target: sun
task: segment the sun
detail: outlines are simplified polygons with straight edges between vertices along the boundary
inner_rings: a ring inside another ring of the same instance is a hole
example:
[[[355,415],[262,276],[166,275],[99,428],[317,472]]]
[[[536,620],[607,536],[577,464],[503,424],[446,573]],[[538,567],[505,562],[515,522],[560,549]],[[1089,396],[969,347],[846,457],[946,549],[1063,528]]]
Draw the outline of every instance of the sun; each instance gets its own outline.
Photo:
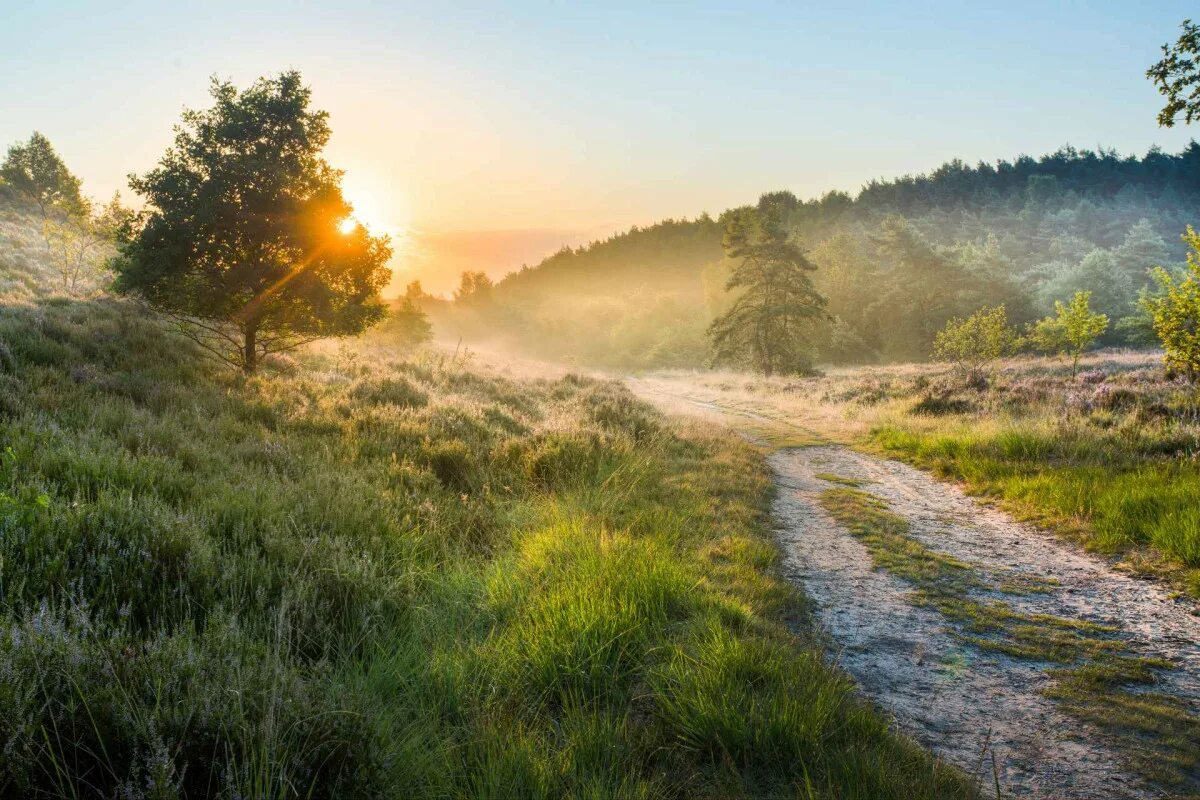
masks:
[[[373,174],[348,171],[343,178],[343,195],[351,208],[350,216],[339,223],[339,231],[348,235],[360,226],[374,236],[387,235],[394,240],[403,236],[408,226],[408,211],[403,195],[397,192],[396,188],[383,183]]]

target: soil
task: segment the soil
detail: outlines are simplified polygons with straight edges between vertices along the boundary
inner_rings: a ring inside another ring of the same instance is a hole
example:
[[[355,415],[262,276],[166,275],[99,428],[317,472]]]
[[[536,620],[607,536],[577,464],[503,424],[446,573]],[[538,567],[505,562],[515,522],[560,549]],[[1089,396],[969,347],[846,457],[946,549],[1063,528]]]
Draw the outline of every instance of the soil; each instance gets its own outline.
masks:
[[[908,534],[929,548],[976,566],[981,571],[1043,585],[1043,592],[1003,596],[1018,611],[1113,625],[1138,655],[1163,657],[1177,666],[1161,672],[1151,691],[1174,695],[1182,707],[1200,714],[1200,610],[1192,599],[1174,596],[1164,585],[1113,569],[1114,563],[967,497],[960,489],[902,463],[831,444],[777,449],[767,457],[778,487],[773,510],[787,578],[801,587],[814,604],[814,615],[833,660],[853,678],[863,694],[894,720],[895,725],[944,760],[975,776],[990,797],[997,782],[1003,797],[1052,798],[1163,798],[1173,794],[1147,784],[1127,768],[1122,754],[1099,730],[1065,712],[1042,692],[1052,684],[1048,664],[1019,659],[964,643],[937,609],[911,603],[912,585],[875,567],[866,547],[827,514],[820,502],[821,493],[837,486],[829,476],[861,481],[861,489],[886,501],[889,511],[908,520]],[[645,398],[673,411],[695,414],[713,422],[731,420],[729,409],[634,379],[629,382]],[[736,416],[767,424],[779,422],[738,410]]]
[[[1174,598],[1157,584],[1113,571],[1107,562],[977,503],[957,489],[904,464],[861,454],[837,445],[784,449],[768,457],[779,487],[774,508],[787,574],[816,602],[816,615],[836,662],[852,676],[867,696],[893,716],[898,727],[946,760],[993,784],[993,765],[1004,796],[1047,798],[1147,798],[1164,796],[1124,770],[1121,754],[1108,746],[1100,732],[1063,713],[1041,693],[1051,682],[1043,665],[977,649],[958,640],[939,611],[909,604],[910,585],[874,567],[866,548],[823,511],[818,496],[833,485],[815,475],[825,473],[864,481],[863,489],[887,501],[889,510],[908,519],[911,535],[930,548],[998,573],[1058,582],[1050,591],[1006,599],[1020,610],[1119,626],[1141,654],[1165,657],[1179,666],[1163,673],[1155,690],[1172,694],[1196,710],[1200,705],[1200,620],[1191,601]]]

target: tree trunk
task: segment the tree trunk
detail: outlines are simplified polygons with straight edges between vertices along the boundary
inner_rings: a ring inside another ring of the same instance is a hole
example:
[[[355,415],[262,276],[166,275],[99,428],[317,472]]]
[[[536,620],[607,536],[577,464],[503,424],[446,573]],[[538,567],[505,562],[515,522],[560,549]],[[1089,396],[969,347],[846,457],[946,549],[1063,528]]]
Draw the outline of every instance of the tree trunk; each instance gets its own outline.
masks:
[[[243,370],[245,374],[250,375],[255,373],[257,365],[257,347],[256,343],[257,323],[247,323],[244,329],[243,362]]]

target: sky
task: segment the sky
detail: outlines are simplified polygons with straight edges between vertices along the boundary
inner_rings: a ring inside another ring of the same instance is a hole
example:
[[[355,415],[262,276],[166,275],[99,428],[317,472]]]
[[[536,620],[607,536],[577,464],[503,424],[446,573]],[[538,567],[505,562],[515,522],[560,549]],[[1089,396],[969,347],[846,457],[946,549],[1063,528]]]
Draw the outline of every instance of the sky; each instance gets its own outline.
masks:
[[[1142,154],[1153,144],[1176,152],[1194,132],[1156,127],[1160,97],[1143,73],[1196,8],[1184,2],[665,3],[577,2],[435,3],[371,2],[31,3],[0,0],[0,147],[43,131],[92,196],[105,199],[126,186],[127,176],[154,167],[184,107],[204,107],[211,75],[243,84],[291,68],[300,70],[333,129],[327,160],[345,171],[345,193],[368,228],[394,237],[396,288],[417,277],[432,291],[447,292],[464,269],[482,269],[496,276],[557,250],[667,217],[692,217],[751,202],[766,190],[789,189],[805,199],[835,188],[853,192],[870,180],[926,171],[954,157],[972,162],[1046,153],[1066,144]]]

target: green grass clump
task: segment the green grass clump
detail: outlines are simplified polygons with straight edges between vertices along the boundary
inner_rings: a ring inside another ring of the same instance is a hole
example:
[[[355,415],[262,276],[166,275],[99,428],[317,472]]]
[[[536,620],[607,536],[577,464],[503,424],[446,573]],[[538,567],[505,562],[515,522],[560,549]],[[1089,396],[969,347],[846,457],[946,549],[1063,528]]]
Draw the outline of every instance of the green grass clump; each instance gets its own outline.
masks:
[[[6,307],[0,315],[0,337],[8,352],[0,385],[0,494],[0,795],[31,797],[726,797],[931,798],[975,796],[963,777],[891,732],[805,636],[803,602],[779,576],[766,520],[770,482],[756,453],[730,435],[681,427],[637,401],[620,385],[579,377],[517,382],[435,358],[400,361],[381,351],[308,356],[285,371],[246,378],[217,370],[130,305],[101,300]]]
[[[857,489],[837,488],[822,492],[821,505],[867,547],[874,564],[913,585],[912,602],[934,608],[955,624],[956,636],[969,644],[1016,658],[1053,664],[1049,674],[1056,679],[1046,693],[1067,711],[1105,731],[1126,756],[1132,768],[1147,779],[1178,788],[1200,788],[1200,717],[1184,708],[1180,699],[1144,690],[1155,682],[1157,672],[1174,666],[1169,661],[1138,655],[1116,627],[1079,619],[1024,612],[993,595],[1012,589],[1010,580],[986,575],[976,566],[954,559],[923,545],[910,535],[908,521],[890,510],[884,500]]]
[[[1196,441],[1185,425],[1185,418],[1143,424],[1128,416],[1114,429],[1066,421],[1038,427],[1021,420],[977,430],[968,425],[947,425],[946,429],[916,430],[893,424],[882,426],[873,433],[873,440],[886,450],[943,475],[965,481],[971,491],[998,498],[1023,515],[1082,534],[1089,545],[1109,554],[1149,546],[1161,553],[1168,561],[1184,568],[1184,583],[1200,596],[1200,465],[1193,456]]]
[[[820,473],[815,473],[814,477],[820,480],[827,482],[855,488],[860,487],[870,482],[866,480],[846,477],[831,473],[822,472]]]

